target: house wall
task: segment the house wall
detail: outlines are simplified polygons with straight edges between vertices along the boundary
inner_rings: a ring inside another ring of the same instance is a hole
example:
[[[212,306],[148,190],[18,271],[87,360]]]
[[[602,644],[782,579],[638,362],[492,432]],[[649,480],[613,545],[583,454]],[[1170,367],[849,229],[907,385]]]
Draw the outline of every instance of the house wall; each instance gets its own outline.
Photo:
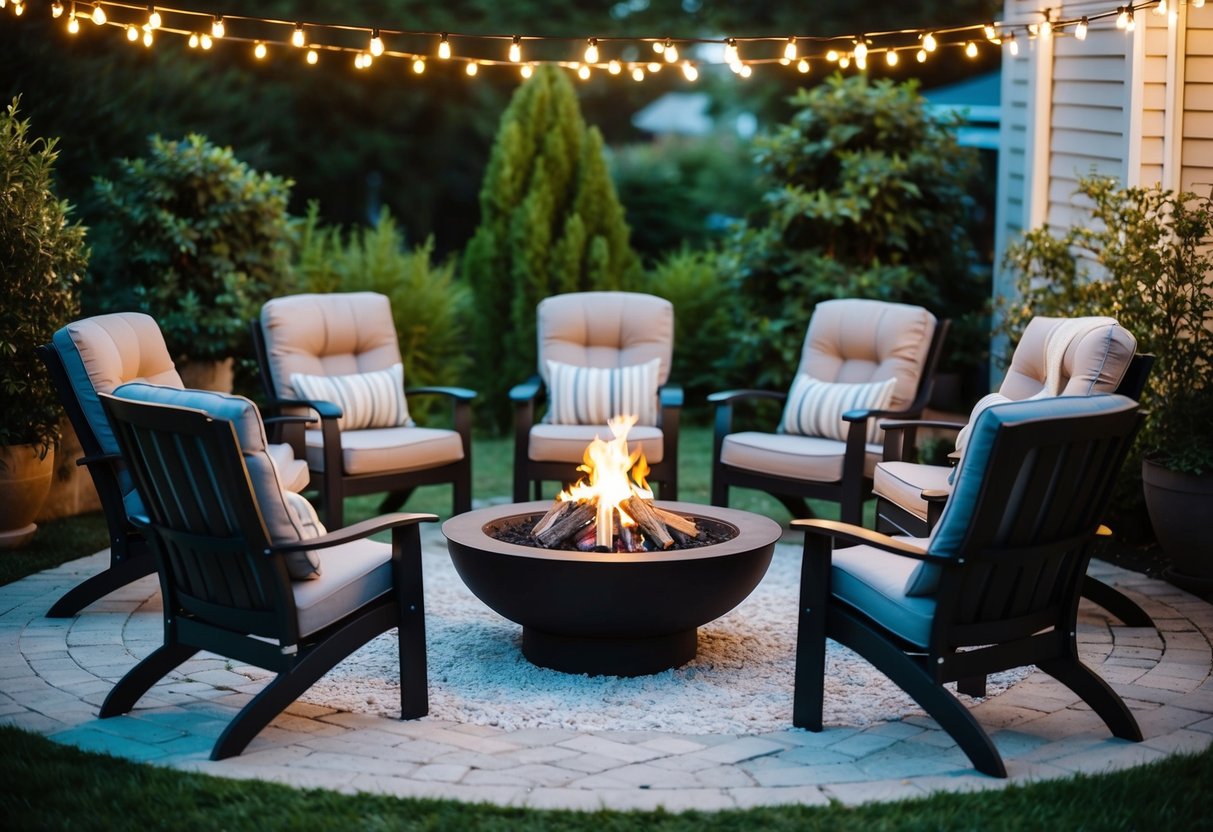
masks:
[[[1205,195],[1213,188],[1213,8],[1207,3],[1202,9],[1186,8],[1185,46],[1184,53],[1183,115],[1179,187]]]

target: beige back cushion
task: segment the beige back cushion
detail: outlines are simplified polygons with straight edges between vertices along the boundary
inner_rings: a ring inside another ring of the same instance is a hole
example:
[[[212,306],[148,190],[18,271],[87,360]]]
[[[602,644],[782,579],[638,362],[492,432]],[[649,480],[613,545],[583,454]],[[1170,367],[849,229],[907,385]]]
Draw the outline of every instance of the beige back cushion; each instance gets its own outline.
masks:
[[[402,361],[389,300],[385,295],[370,292],[305,294],[275,298],[263,304],[260,318],[276,393],[284,399],[297,396],[290,383],[292,373],[308,375],[347,375],[387,369]]]
[[[1061,396],[1083,396],[1115,392],[1135,352],[1136,341],[1133,335],[1111,318],[1091,318],[1089,332],[1068,344],[1061,365]],[[1078,319],[1035,317],[1028,324],[1014,352],[1005,378],[998,392],[1007,399],[1022,400],[1041,393],[1045,386],[1047,371],[1047,347],[1050,334],[1065,322]]]
[[[896,379],[890,407],[898,410],[910,404],[914,399],[936,325],[935,316],[922,307],[862,299],[841,299],[822,302],[815,307],[806,335],[798,372],[826,382],[862,383]]]
[[[544,382],[548,381],[548,361],[594,368],[613,368],[646,364],[653,359],[659,359],[658,383],[663,386],[670,377],[674,336],[674,308],[668,300],[647,294],[622,292],[586,292],[552,296],[540,302],[537,309],[538,367]]]

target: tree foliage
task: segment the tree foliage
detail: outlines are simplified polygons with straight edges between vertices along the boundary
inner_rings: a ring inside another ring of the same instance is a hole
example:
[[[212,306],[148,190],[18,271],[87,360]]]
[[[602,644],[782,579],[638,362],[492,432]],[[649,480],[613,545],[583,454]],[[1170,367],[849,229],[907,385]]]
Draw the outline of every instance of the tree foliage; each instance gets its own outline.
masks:
[[[52,170],[57,157],[56,140],[30,137],[28,120],[19,119],[19,101],[15,98],[0,116],[0,445],[34,444],[45,450],[58,441],[61,408],[34,348],[49,342],[56,329],[69,322],[79,311],[78,287],[88,260],[84,227],[71,220],[72,205],[57,198],[52,187]]]
[[[785,384],[797,361],[807,322],[817,302],[835,297],[863,297],[922,304],[941,317],[964,318],[949,351],[975,359],[982,351],[963,341],[984,331],[985,280],[974,268],[973,247],[965,227],[971,201],[965,188],[977,169],[975,153],[959,146],[952,129],[955,120],[932,116],[913,82],[870,81],[865,75],[834,76],[814,89],[799,91],[792,101],[798,110],[790,121],[756,142],[758,162],[772,185],[765,195],[765,215],[738,232],[724,249],[723,268],[735,280],[748,324],[739,320],[735,364],[748,372],[757,367],[760,383]]]
[[[518,381],[534,373],[536,357],[535,304],[549,295],[575,291],[628,289],[639,277],[639,262],[629,243],[629,231],[604,161],[602,134],[584,123],[572,85],[564,72],[543,66],[518,89],[502,117],[480,195],[481,221],[466,251],[462,271],[473,293],[480,323],[473,336],[480,386],[492,418],[503,427],[509,415],[504,379]]]
[[[97,194],[106,211],[94,273],[104,305],[114,309],[138,309],[156,318],[174,358],[215,359],[247,353],[247,323],[265,300],[279,292],[289,278],[292,229],[286,209],[292,182],[273,175],[258,173],[236,158],[230,148],[219,148],[195,133],[178,142],[152,136],[147,157],[123,160],[115,179],[96,179]]]

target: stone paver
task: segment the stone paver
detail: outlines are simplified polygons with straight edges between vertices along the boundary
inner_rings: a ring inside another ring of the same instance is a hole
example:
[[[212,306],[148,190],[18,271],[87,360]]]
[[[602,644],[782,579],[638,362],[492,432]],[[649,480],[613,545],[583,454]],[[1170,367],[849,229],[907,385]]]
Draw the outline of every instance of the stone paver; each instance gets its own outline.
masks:
[[[160,643],[160,599],[154,575],[123,588],[68,620],[47,620],[43,613],[64,590],[102,567],[108,553],[99,553],[0,588],[0,723],[42,733],[59,742],[161,765],[234,778],[255,778],[294,786],[473,801],[534,808],[711,810],[759,806],[848,804],[922,796],[937,791],[976,791],[1088,772],[1124,769],[1172,754],[1202,750],[1213,743],[1213,606],[1161,582],[1096,561],[1091,572],[1127,590],[1155,618],[1159,629],[1121,627],[1099,608],[1083,603],[1078,636],[1084,659],[1129,702],[1147,739],[1139,744],[1114,739],[1087,706],[1051,678],[1037,671],[1001,695],[971,706],[1004,757],[1010,776],[1004,781],[977,774],[949,736],[920,711],[865,728],[830,726],[819,735],[791,728],[758,736],[708,735],[533,728],[514,731],[428,719],[406,722],[297,702],[256,738],[239,758],[211,763],[208,750],[238,708],[262,687],[239,666],[203,653],[150,692],[130,715],[100,721],[97,707],[118,677]],[[441,536],[429,533],[424,545],[442,547]]]

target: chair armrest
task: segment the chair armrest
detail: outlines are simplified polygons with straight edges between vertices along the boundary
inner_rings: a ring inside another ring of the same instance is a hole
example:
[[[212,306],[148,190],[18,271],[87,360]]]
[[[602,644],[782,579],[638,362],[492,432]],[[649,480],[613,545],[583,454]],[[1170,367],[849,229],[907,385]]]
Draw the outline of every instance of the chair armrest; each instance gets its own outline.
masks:
[[[438,519],[436,515],[416,513],[394,513],[368,519],[334,531],[320,537],[302,541],[273,545],[266,550],[266,554],[286,553],[327,548],[362,539],[374,534],[401,526],[416,524],[422,522],[433,522]]]
[[[920,492],[920,498],[927,502],[937,502],[942,503],[947,501],[951,494],[950,491],[942,489],[925,489]]]
[[[512,387],[509,392],[509,399],[517,404],[532,402],[539,396],[543,386],[541,376],[535,375]]]
[[[107,453],[88,455],[83,456],[77,459],[75,464],[78,466],[91,466],[95,464],[104,464],[110,465],[124,461],[121,454],[114,452],[112,453]]]
[[[912,428],[926,428],[959,431],[965,427],[967,423],[937,420],[890,420],[881,422],[881,427],[885,432],[905,430]]]
[[[266,404],[267,408],[299,407],[313,409],[322,419],[339,419],[344,413],[337,404],[321,400],[275,399]]]
[[[477,392],[473,390],[459,387],[437,386],[422,386],[424,387],[406,388],[405,392],[407,396],[434,395],[444,395],[452,398],[458,401],[465,401],[470,402],[476,397]]]
[[[283,416],[277,416],[263,417],[263,423],[267,425],[280,424],[300,423],[305,424],[313,424],[318,420],[314,417],[301,415],[287,415]]]
[[[954,558],[930,554],[918,546],[897,539],[862,527],[830,520],[812,519],[795,519],[790,522],[791,527],[804,530],[808,534],[826,536],[838,541],[856,545],[866,545],[917,560],[940,563],[956,563]]]
[[[730,404],[737,401],[749,399],[769,399],[782,401],[786,399],[786,392],[751,389],[735,389],[708,394],[707,402],[718,405],[725,404]]]
[[[675,384],[667,384],[659,388],[659,403],[662,408],[679,408],[683,406],[684,402],[684,393],[681,385]]]

